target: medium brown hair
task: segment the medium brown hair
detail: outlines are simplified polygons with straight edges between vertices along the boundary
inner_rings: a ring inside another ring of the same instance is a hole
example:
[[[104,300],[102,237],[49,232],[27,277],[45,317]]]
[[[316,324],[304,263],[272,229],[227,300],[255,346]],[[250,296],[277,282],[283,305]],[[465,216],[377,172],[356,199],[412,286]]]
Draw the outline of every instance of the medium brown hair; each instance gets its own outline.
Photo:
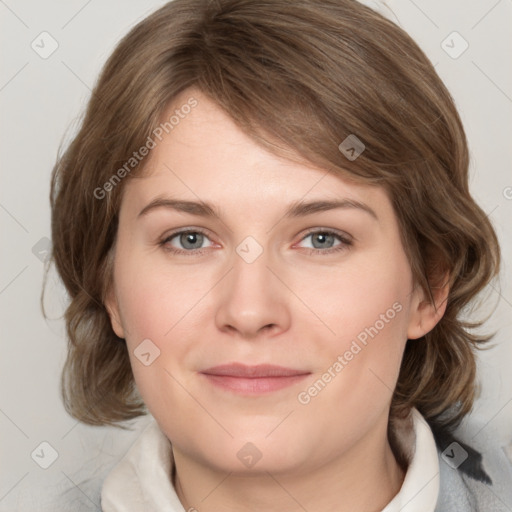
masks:
[[[123,186],[144,170],[144,160],[99,198],[96,192],[144,145],[159,125],[164,111],[178,94],[193,86],[217,103],[248,135],[275,154],[315,164],[337,175],[385,188],[391,199],[415,283],[433,300],[432,290],[444,284],[443,276],[448,276],[449,292],[445,314],[433,330],[420,339],[407,341],[399,378],[392,402],[391,417],[404,416],[414,406],[433,424],[455,425],[471,409],[475,394],[475,349],[491,338],[474,332],[484,322],[461,319],[461,312],[498,272],[500,256],[497,238],[488,218],[471,197],[468,187],[468,149],[464,130],[452,98],[425,54],[402,29],[372,10],[353,0],[173,0],[136,25],[120,42],[106,64],[93,91],[77,135],[57,161],[53,171],[51,191],[53,260],[71,299],[65,314],[69,348],[60,386],[67,412],[88,424],[116,424],[147,412],[134,383],[126,343],[114,334],[104,302],[112,280],[113,253]],[[337,146],[353,133],[366,145],[362,154],[355,160],[348,159]]]

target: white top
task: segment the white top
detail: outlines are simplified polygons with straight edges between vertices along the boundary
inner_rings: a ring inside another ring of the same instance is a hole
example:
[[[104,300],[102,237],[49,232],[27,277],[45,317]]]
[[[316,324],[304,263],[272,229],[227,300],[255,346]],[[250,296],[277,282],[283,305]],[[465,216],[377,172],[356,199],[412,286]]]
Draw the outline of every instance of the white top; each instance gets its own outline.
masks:
[[[171,468],[174,463],[170,442],[160,429],[154,418],[124,457],[107,476],[104,482],[101,493],[102,512],[132,512],[144,510],[146,512],[186,512],[177,495],[170,478]],[[410,427],[400,427],[398,437],[405,451],[411,454],[411,459],[400,491],[381,512],[434,512],[439,492],[439,464],[436,446],[431,429],[417,410],[412,410],[412,433]]]

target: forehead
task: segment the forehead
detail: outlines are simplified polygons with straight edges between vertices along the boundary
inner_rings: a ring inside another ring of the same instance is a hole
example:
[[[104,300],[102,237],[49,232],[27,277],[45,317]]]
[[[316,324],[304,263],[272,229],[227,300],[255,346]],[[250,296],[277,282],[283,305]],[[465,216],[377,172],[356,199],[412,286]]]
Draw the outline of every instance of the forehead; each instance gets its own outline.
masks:
[[[163,113],[162,120],[169,119],[174,115],[179,121],[156,143],[146,164],[143,175],[126,183],[123,202],[140,209],[156,196],[167,193],[192,200],[201,200],[222,204],[233,203],[241,213],[251,205],[255,205],[263,211],[279,204],[289,204],[298,200],[329,199],[344,198],[369,202],[389,208],[389,202],[384,189],[355,182],[306,162],[300,163],[276,155],[259,145],[238,127],[232,119],[216,104],[198,90],[192,89],[181,93]],[[180,111],[180,107],[188,103],[191,97],[197,102],[194,108]]]

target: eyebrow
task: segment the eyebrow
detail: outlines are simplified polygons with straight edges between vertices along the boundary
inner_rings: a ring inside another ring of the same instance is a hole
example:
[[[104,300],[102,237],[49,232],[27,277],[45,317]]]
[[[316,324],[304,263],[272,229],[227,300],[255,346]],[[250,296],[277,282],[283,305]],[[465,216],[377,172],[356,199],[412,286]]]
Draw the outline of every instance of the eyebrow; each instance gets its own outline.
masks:
[[[291,204],[286,211],[284,217],[289,218],[301,217],[320,212],[336,209],[356,209],[365,212],[378,221],[378,217],[374,210],[364,203],[353,199],[344,198],[337,200],[320,200],[308,202],[299,201]],[[198,216],[220,219],[221,216],[215,207],[209,203],[202,201],[194,201],[174,199],[165,197],[157,197],[142,209],[138,215],[138,218],[145,216],[150,212],[160,208],[165,208]]]

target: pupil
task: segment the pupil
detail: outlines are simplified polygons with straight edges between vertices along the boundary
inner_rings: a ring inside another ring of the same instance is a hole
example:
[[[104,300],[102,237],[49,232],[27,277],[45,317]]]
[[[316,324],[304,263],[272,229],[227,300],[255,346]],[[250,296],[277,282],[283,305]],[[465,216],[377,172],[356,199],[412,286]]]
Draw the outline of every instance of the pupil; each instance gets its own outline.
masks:
[[[327,239],[332,238],[332,235],[329,235],[325,233],[317,233],[316,236],[320,243],[320,245],[324,244],[329,240]]]
[[[187,248],[198,248],[196,247],[189,247],[188,244],[194,246],[198,244],[198,237],[203,236],[197,233],[187,233],[189,234],[182,235],[184,240],[183,245]],[[199,237],[199,247],[201,245],[201,241]]]

